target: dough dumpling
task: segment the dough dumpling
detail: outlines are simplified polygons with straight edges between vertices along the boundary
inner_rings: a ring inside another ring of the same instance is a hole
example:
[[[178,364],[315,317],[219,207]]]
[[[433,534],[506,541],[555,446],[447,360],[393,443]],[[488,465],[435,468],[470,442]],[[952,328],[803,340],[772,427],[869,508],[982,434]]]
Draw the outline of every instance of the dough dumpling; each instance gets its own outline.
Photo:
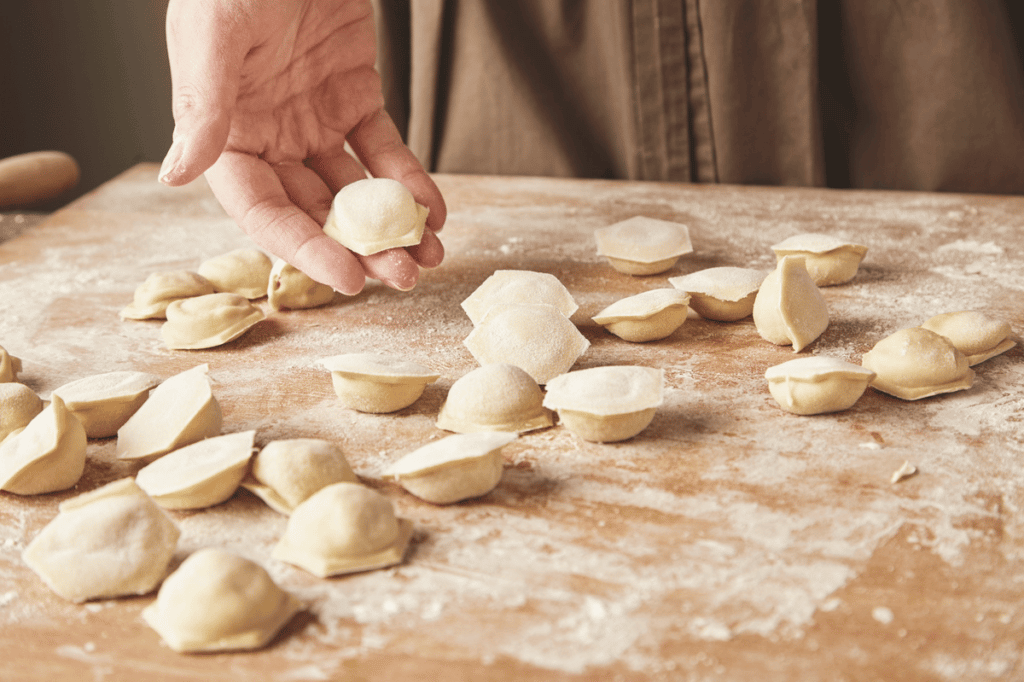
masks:
[[[250,248],[240,248],[204,261],[198,268],[198,273],[210,281],[213,285],[216,292],[236,293],[248,299],[258,299],[266,295],[269,277],[274,264],[267,255],[258,249]]]
[[[279,259],[275,264],[270,274],[267,292],[269,305],[275,312],[284,309],[306,309],[325,305],[333,300],[335,292],[330,286],[317,282],[301,271],[284,261]]]
[[[504,460],[500,450],[518,437],[513,433],[479,432],[451,436],[429,443],[406,455],[389,467],[382,476],[393,479],[409,492],[423,500],[436,504],[448,504],[485,495],[498,485],[504,469]]]
[[[7,436],[27,426],[35,416],[43,410],[43,402],[33,390],[23,384],[15,382],[0,383],[0,441],[4,440]]]
[[[799,415],[811,415],[841,411],[852,407],[861,396],[875,375],[870,369],[835,358],[813,356],[791,360],[769,368],[765,374],[771,394],[783,409]]]
[[[411,192],[399,182],[388,178],[368,178],[356,181],[342,188],[335,196],[323,230],[325,234],[352,251],[365,256],[392,248],[416,245],[421,241],[429,210],[416,202]]]
[[[446,400],[442,406],[436,424],[438,428],[461,433],[489,431],[522,432],[551,426],[553,422],[551,412],[543,407],[543,393],[538,384],[525,370],[513,365],[498,363],[478,367],[457,380],[450,388]]]
[[[104,438],[113,436],[141,406],[146,400],[151,390],[160,383],[160,377],[148,373],[132,371],[117,371],[92,376],[73,381],[52,391],[64,400],[66,406],[82,423],[89,438]]]
[[[624,340],[632,342],[646,342],[667,338],[685,323],[688,312],[689,294],[675,289],[655,289],[622,299],[607,307],[594,316],[593,320]]]
[[[603,255],[616,270],[631,275],[650,275],[666,271],[674,265],[682,255],[691,253],[693,249],[687,225],[641,216],[635,216],[629,219],[595,230],[598,254]]]
[[[270,507],[287,516],[301,503],[326,486],[340,482],[357,482],[357,478],[340,448],[326,440],[302,438],[271,441],[252,460],[251,476],[242,483],[244,487],[264,500]]]
[[[9,354],[3,347],[0,347],[0,383],[13,382],[17,380],[17,376],[22,370],[22,362],[19,358]]]
[[[689,307],[706,319],[726,322],[740,320],[752,314],[755,299],[758,291],[768,272],[755,269],[724,266],[704,269],[682,276],[669,278],[668,281],[673,287],[690,295]]]
[[[862,365],[877,374],[870,386],[905,400],[916,400],[944,393],[971,388],[975,374],[970,368],[966,357],[946,338],[932,331],[918,327],[901,330],[878,342],[862,359]]]
[[[485,280],[461,305],[475,326],[481,322],[491,307],[497,304],[547,304],[552,306],[568,318],[578,309],[578,305],[564,285],[553,274],[519,270],[498,270]]]
[[[973,311],[962,311],[937,315],[924,322],[921,327],[935,332],[945,337],[967,357],[969,365],[973,366],[1015,347],[1016,342],[1010,338],[1011,328],[1009,324],[1003,321],[995,320],[979,312]]]
[[[798,352],[818,338],[825,331],[830,321],[824,297],[807,272],[800,257],[788,256],[781,259],[776,269],[766,277],[755,298],[753,316],[757,330],[764,339],[778,345],[792,345],[794,352]]]
[[[806,233],[793,236],[771,247],[779,261],[786,256],[798,256],[804,258],[807,271],[817,286],[830,286],[844,283],[853,279],[867,251],[866,246],[846,241],[831,235],[814,233]]]
[[[598,367],[572,372],[556,377],[548,383],[544,403],[546,407],[557,410],[562,423],[584,440],[595,442],[616,442],[634,437],[649,425],[663,400],[663,370],[646,367],[621,365]]]
[[[337,395],[346,407],[365,413],[388,413],[398,411],[413,404],[423,393],[427,385],[437,380],[440,375],[422,365],[392,355],[365,353],[353,353],[329,357],[322,361],[323,366],[331,372],[333,386]]]
[[[59,396],[53,396],[49,405],[33,418],[23,430],[8,437],[0,445],[0,489],[20,495],[35,495],[65,490],[77,484],[83,474],[86,458],[87,438],[81,422],[68,411]]]
[[[255,430],[211,437],[173,451],[142,468],[135,477],[138,485],[151,496],[156,503],[167,509],[200,509],[220,504],[232,496],[245,476],[252,455]]]
[[[265,317],[263,311],[243,296],[233,293],[216,293],[177,301],[170,304],[166,311],[167,320],[161,328],[161,335],[168,349],[201,349],[219,346],[236,339]]]
[[[214,284],[198,273],[186,270],[175,270],[150,274],[144,282],[135,289],[133,302],[120,311],[121,319],[155,319],[164,318],[167,305],[176,300],[214,293]]]

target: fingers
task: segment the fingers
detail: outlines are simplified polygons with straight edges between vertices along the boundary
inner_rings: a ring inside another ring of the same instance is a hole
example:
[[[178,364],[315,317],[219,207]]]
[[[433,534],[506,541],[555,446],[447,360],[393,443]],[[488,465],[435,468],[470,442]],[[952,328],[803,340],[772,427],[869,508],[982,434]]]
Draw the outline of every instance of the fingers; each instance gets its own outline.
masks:
[[[444,248],[440,240],[434,232],[425,230],[421,242],[415,246],[406,247],[406,250],[413,259],[420,267],[429,269],[440,265],[444,257]]]

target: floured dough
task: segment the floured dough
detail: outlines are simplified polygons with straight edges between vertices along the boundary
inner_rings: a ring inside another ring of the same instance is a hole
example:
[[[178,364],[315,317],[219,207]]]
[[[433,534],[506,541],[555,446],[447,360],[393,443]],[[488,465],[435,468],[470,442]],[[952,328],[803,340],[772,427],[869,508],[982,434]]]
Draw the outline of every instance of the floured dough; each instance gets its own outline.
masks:
[[[59,396],[53,396],[49,405],[33,418],[24,429],[11,435],[0,444],[0,489],[20,495],[33,495],[65,490],[74,486],[81,478],[85,465],[87,441],[83,425],[67,409]]]
[[[233,293],[216,293],[172,302],[166,310],[167,321],[161,328],[161,335],[167,348],[176,350],[209,348],[219,346],[236,339],[265,317],[263,311],[241,295]]]
[[[340,482],[357,482],[357,478],[340,448],[326,440],[305,438],[271,441],[252,460],[251,476],[242,481],[242,485],[265,501],[270,507],[285,515],[291,514],[295,507],[315,493],[328,485]]]
[[[330,286],[317,282],[301,271],[284,261],[279,259],[275,264],[270,274],[267,291],[269,305],[275,312],[284,309],[306,309],[325,305],[333,300],[335,292]]]
[[[589,346],[589,342],[561,312],[552,306],[544,304],[495,304],[465,340],[464,344],[481,365],[498,363],[515,365],[523,369],[542,385],[552,378],[567,371]]]
[[[216,505],[230,498],[237,489],[248,470],[248,465],[253,453],[254,430],[208,438],[172,451],[141,469],[136,476],[136,483],[161,506],[168,509],[200,509]]]
[[[990,318],[982,313],[974,311],[961,311],[937,315],[929,319],[920,326],[935,332],[945,337],[967,357],[969,365],[973,366],[1015,347],[1016,342],[1010,338],[1011,328],[1008,323]]]
[[[59,395],[64,401],[66,406],[82,423],[89,438],[104,438],[116,435],[117,431],[145,402],[151,390],[160,383],[160,377],[148,373],[133,371],[116,371],[83,378],[64,385],[54,390],[53,395]]]
[[[0,347],[0,383],[13,382],[17,380],[17,376],[22,370],[22,362],[19,358],[9,354],[3,347]]]
[[[684,276],[668,278],[668,281],[673,287],[690,295],[689,307],[706,319],[718,321],[736,321],[751,315],[756,295],[768,272],[756,269],[733,267],[715,267],[694,272]]]
[[[777,345],[792,345],[794,352],[799,352],[823,333],[829,324],[829,317],[824,297],[807,272],[801,257],[787,256],[780,260],[776,269],[766,277],[756,296],[753,311],[754,322],[759,333],[763,338]]]
[[[207,376],[208,366],[203,364],[167,379],[154,389],[146,401],[118,431],[116,450],[118,459],[153,459],[173,450],[205,438],[218,435],[222,425],[222,414],[219,404],[213,394],[210,382]]]
[[[273,550],[272,558],[296,565],[320,577],[363,571],[390,566],[401,562],[412,533],[411,521],[396,518],[390,499],[359,483],[341,482],[325,487],[297,506],[289,518],[284,536]]]
[[[62,502],[59,506],[59,514],[35,537],[22,554],[24,561],[55,592],[64,598],[75,602],[120,596],[145,594],[153,590],[164,577],[178,542],[179,530],[161,509],[128,477]]]
[[[918,327],[901,330],[878,342],[862,359],[862,365],[877,374],[870,386],[886,393],[907,400],[916,400],[944,393],[971,388],[975,374],[970,368],[966,357],[946,338],[932,331]]]
[[[22,429],[30,423],[32,419],[43,410],[43,402],[33,390],[23,384],[15,382],[0,383],[0,441],[4,440],[8,435]]]
[[[593,317],[594,321],[622,339],[632,342],[645,342],[666,338],[682,326],[686,320],[690,296],[685,292],[675,289],[655,289],[622,299],[605,308]]]
[[[219,548],[204,548],[192,553],[162,585],[155,602],[142,611],[143,618],[175,652],[205,652],[258,649],[267,644],[301,608],[300,602],[274,582],[266,570],[254,562]]]
[[[167,305],[176,300],[214,293],[214,284],[198,273],[186,270],[174,270],[150,274],[144,282],[135,289],[133,302],[120,311],[121,319],[145,319],[164,318]]]
[[[440,375],[422,365],[392,355],[365,353],[353,353],[329,357],[322,361],[323,366],[331,372],[333,385],[336,393],[346,407],[362,412],[373,413],[388,413],[398,411],[413,404],[424,392],[426,385],[437,380]]]
[[[831,235],[815,233],[805,233],[792,236],[771,247],[779,260],[787,256],[800,256],[804,258],[807,271],[817,286],[830,286],[844,283],[853,279],[867,251],[867,247],[838,238]]]
[[[480,366],[454,382],[440,411],[436,424],[438,428],[461,433],[489,431],[522,432],[551,426],[553,422],[551,412],[543,407],[543,393],[538,384],[526,371],[517,366],[501,363]]]
[[[198,273],[210,281],[213,285],[216,292],[236,293],[249,299],[257,299],[266,295],[269,277],[274,264],[267,255],[258,249],[248,248],[240,248],[204,261],[198,268]]]
[[[392,248],[415,245],[421,241],[429,210],[416,202],[411,192],[399,182],[388,178],[367,178],[352,183],[342,188],[335,196],[323,230],[327,235],[347,248],[361,255],[369,255]]]
[[[595,230],[598,254],[605,256],[616,270],[631,275],[647,275],[661,273],[672,267],[680,257],[693,251],[688,229],[684,224],[640,216],[635,217]]]
[[[478,325],[492,306],[496,304],[547,304],[552,306],[568,318],[578,309],[578,305],[569,292],[554,275],[539,272],[516,270],[498,270],[485,280],[461,305],[474,325]]]
[[[801,415],[811,415],[841,411],[852,407],[861,396],[875,375],[872,370],[835,358],[814,356],[795,359],[769,368],[765,373],[770,393],[784,410]]]
[[[427,444],[404,456],[388,468],[382,475],[396,481],[409,492],[423,500],[437,504],[448,504],[485,495],[498,485],[504,468],[504,460],[500,450],[518,437],[514,433],[480,432],[454,435]]]
[[[634,437],[649,425],[663,400],[663,370],[638,366],[615,365],[591,368],[568,373],[552,379],[548,384],[544,403],[546,407],[557,410],[562,423],[581,438],[594,442],[616,442]]]

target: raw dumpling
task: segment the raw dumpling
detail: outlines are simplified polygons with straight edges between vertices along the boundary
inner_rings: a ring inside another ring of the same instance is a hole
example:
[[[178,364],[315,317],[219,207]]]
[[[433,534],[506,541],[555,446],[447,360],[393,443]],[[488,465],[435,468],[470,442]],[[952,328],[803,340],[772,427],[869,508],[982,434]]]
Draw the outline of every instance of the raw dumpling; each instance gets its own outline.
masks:
[[[448,504],[485,495],[498,485],[504,468],[504,460],[500,450],[518,437],[512,433],[481,432],[450,436],[423,446],[399,459],[383,473],[383,477],[393,479],[414,495],[426,501],[437,504]]]
[[[213,285],[216,292],[236,293],[248,299],[257,299],[266,295],[269,278],[273,263],[267,255],[257,249],[249,248],[240,248],[204,261],[198,268],[198,273],[210,281]]]
[[[323,488],[296,507],[289,518],[285,534],[273,551],[272,558],[296,565],[320,577],[324,577],[385,567],[401,562],[412,533],[411,521],[396,518],[390,499],[359,483],[341,482]]]
[[[17,376],[22,370],[22,362],[19,358],[9,354],[3,347],[0,347],[0,383],[13,382],[17,380]]]
[[[104,438],[113,436],[141,406],[146,400],[151,390],[160,383],[160,377],[148,373],[132,371],[117,371],[92,376],[74,381],[55,389],[52,395],[59,395],[64,401],[66,406],[82,423],[89,438]]]
[[[167,509],[201,509],[219,504],[232,496],[247,473],[249,461],[252,457],[255,431],[241,432],[208,438],[173,451],[142,468],[135,477],[138,485],[152,497],[156,503]]]
[[[617,271],[632,275],[650,275],[666,271],[674,265],[680,256],[693,251],[687,226],[683,224],[640,216],[635,217],[595,230],[599,256],[603,254]]]
[[[554,275],[539,272],[515,270],[497,270],[460,304],[476,327],[494,304],[550,304],[568,319],[579,307],[569,292]]]
[[[706,319],[718,321],[735,321],[751,315],[756,295],[768,272],[760,270],[734,267],[715,267],[694,272],[684,276],[668,278],[673,287],[690,295],[689,307]]]
[[[392,248],[416,245],[421,241],[429,210],[416,202],[411,192],[399,182],[388,178],[368,178],[356,181],[342,188],[335,196],[323,229],[325,234],[354,252],[366,256]]]
[[[242,485],[265,501],[270,507],[287,516],[301,503],[320,490],[328,485],[340,482],[356,482],[357,478],[340,449],[329,441],[318,439],[289,439],[269,442],[252,460],[251,477],[243,481]]]
[[[59,506],[59,513],[28,545],[22,555],[27,565],[44,580],[51,589],[64,598],[75,602],[120,596],[145,594],[153,590],[164,577],[177,545],[179,530],[161,509],[128,477],[62,502]]]
[[[603,366],[568,373],[555,378],[548,383],[544,406],[557,410],[561,421],[565,426],[585,440],[595,442],[616,442],[634,437],[649,425],[663,399],[663,370],[637,366]]]
[[[877,374],[870,386],[905,400],[915,400],[949,392],[971,388],[975,374],[970,368],[966,357],[946,338],[932,331],[918,327],[901,330],[878,342],[862,359],[862,365]]]
[[[963,311],[937,315],[924,322],[921,327],[935,332],[945,337],[967,357],[969,365],[973,366],[1015,347],[1016,342],[1010,338],[1011,328],[1009,324],[1003,321],[995,320],[979,312],[973,311]]]
[[[10,434],[20,430],[29,424],[43,409],[43,402],[35,392],[23,384],[15,382],[0,383],[0,441],[4,440]]]
[[[133,302],[119,312],[122,319],[143,319],[164,318],[167,305],[176,300],[214,293],[214,284],[198,273],[186,270],[151,273],[143,283],[135,289]]]
[[[498,363],[478,367],[456,381],[449,390],[446,401],[442,406],[436,424],[438,428],[461,433],[488,431],[522,432],[551,426],[553,422],[551,412],[543,407],[543,393],[538,384],[525,370],[513,365]]]
[[[804,258],[807,271],[817,286],[830,286],[844,283],[853,279],[867,251],[867,247],[840,239],[831,235],[812,233],[806,233],[793,236],[771,247],[780,262],[785,256],[799,256]]]
[[[686,320],[690,296],[685,292],[675,289],[655,289],[622,299],[605,308],[593,317],[594,321],[622,339],[632,342],[645,342],[666,338],[680,328]]]
[[[306,309],[325,305],[333,300],[335,292],[330,286],[317,282],[301,271],[284,261],[279,259],[275,264],[270,274],[267,291],[269,305],[275,312],[284,309]]]
[[[302,607],[298,600],[278,586],[261,566],[249,560],[218,548],[203,548],[190,555],[161,587],[156,600],[142,612],[143,618],[175,652],[205,652],[258,649],[267,644]]]
[[[80,479],[84,470],[87,444],[86,434],[81,422],[68,411],[59,396],[53,396],[49,405],[33,418],[23,430],[8,437],[0,445],[0,489],[20,495],[33,495],[65,490],[74,486]]]
[[[367,353],[354,353],[329,357],[322,361],[323,366],[331,372],[333,385],[336,393],[346,407],[362,412],[373,413],[388,413],[403,409],[414,403],[424,392],[426,385],[437,380],[440,376],[425,366],[393,356]]]
[[[222,414],[219,404],[213,395],[210,382],[207,376],[208,366],[203,364],[167,379],[154,389],[146,401],[118,431],[116,450],[118,459],[153,459],[173,450],[205,438],[218,435],[222,425]]]
[[[225,344],[240,336],[265,317],[263,311],[241,295],[233,293],[216,293],[180,300],[170,304],[166,311],[167,320],[161,328],[161,335],[168,349],[203,349]]]
[[[872,370],[835,358],[814,356],[791,360],[769,368],[765,373],[770,393],[784,410],[801,415],[811,415],[841,411],[853,406],[863,393],[875,375]]]
[[[759,290],[754,302],[753,317],[757,330],[763,338],[777,345],[792,345],[794,352],[799,352],[823,333],[829,324],[829,317],[824,297],[807,272],[801,257],[787,256],[780,260],[776,269],[766,277]]]

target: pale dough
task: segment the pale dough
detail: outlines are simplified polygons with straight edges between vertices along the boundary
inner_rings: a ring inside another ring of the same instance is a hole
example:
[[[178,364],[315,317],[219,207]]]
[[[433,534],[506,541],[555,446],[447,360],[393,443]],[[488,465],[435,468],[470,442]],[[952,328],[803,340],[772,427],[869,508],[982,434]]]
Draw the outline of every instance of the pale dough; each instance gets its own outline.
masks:
[[[752,314],[754,302],[758,291],[768,272],[756,269],[724,266],[701,270],[682,276],[669,278],[668,281],[673,287],[690,295],[689,306],[703,318],[711,320],[728,322],[742,319]]]
[[[145,319],[164,318],[167,305],[176,300],[214,293],[214,284],[198,273],[186,270],[174,270],[150,274],[144,282],[135,289],[133,302],[120,311],[120,318],[138,320]]]
[[[15,382],[0,383],[0,443],[4,440],[7,436],[22,429],[28,425],[34,417],[43,410],[43,401],[33,390],[23,384]]]
[[[595,230],[598,254],[603,255],[616,270],[631,275],[649,275],[663,272],[671,268],[681,256],[693,252],[688,227],[684,224],[641,216],[635,216],[626,220]]]
[[[267,255],[258,249],[250,248],[240,248],[204,261],[198,268],[198,273],[212,283],[216,292],[236,293],[249,299],[257,299],[266,295],[269,277],[274,264]]]
[[[53,391],[53,395],[59,395],[64,401],[66,406],[82,423],[89,438],[104,438],[114,436],[121,427],[145,402],[151,390],[160,383],[161,378],[148,373],[133,371],[116,371],[88,377],[67,383]]]
[[[932,331],[918,327],[901,330],[878,342],[862,359],[862,365],[877,374],[870,386],[905,400],[915,400],[949,392],[971,388],[975,374],[970,368],[966,357],[946,338]]]
[[[863,394],[875,374],[869,369],[836,358],[813,356],[791,360],[769,368],[765,373],[770,393],[784,410],[801,415],[811,415],[841,411],[852,407]]]
[[[584,440],[595,442],[617,442],[634,437],[649,425],[663,400],[664,370],[640,366],[612,365],[575,371],[554,378],[548,384],[544,402],[545,407],[557,410],[562,423]]]
[[[399,182],[388,178],[367,178],[346,185],[335,196],[323,229],[325,234],[354,252],[366,256],[392,248],[416,245],[421,241],[429,210],[416,202],[411,192]]]
[[[485,495],[498,486],[504,467],[504,460],[500,450],[518,437],[513,433],[479,432],[453,435],[427,444],[404,456],[389,467],[382,476],[393,479],[416,497],[435,504],[448,504]]]
[[[689,308],[690,294],[676,289],[655,289],[622,299],[605,308],[593,317],[594,322],[598,323],[617,336],[629,342],[646,342],[667,338],[685,323]]]
[[[753,317],[758,332],[765,340],[778,345],[792,345],[794,352],[798,352],[818,338],[829,325],[829,316],[824,297],[807,272],[801,257],[787,256],[780,260],[775,270],[766,277],[759,290],[754,302]]]
[[[1017,343],[1010,338],[1011,328],[1007,322],[993,319],[977,311],[961,311],[936,315],[920,325],[945,337],[967,357],[969,365],[973,366],[1013,348]]]
[[[2,347],[0,347],[0,383],[13,382],[17,380],[17,376],[22,370],[22,363],[21,359],[10,354]]]
[[[867,247],[826,234],[814,233],[805,233],[792,236],[771,247],[779,261],[786,256],[800,256],[804,258],[807,271],[817,286],[830,286],[844,283],[853,279],[867,251]]]
[[[459,433],[491,431],[522,432],[551,426],[553,421],[551,412],[543,407],[543,393],[538,384],[526,371],[517,366],[501,363],[480,366],[454,382],[440,411],[436,424],[438,428]]]
[[[53,396],[49,405],[38,414],[19,432],[12,434],[0,444],[0,489],[20,495],[34,495],[65,490],[77,484],[83,474],[86,457],[87,437],[81,422],[68,411],[59,396]]]
[[[137,484],[152,497],[157,504],[168,509],[200,509],[216,505],[227,500],[234,494],[248,470],[249,462],[252,456],[255,431],[251,430],[208,438],[172,451],[141,469],[136,476]]]
[[[236,339],[266,317],[263,311],[240,294],[223,292],[174,301],[167,307],[166,314],[167,320],[161,328],[161,335],[167,348],[176,350],[209,348],[219,346]]]
[[[294,508],[327,485],[340,482],[357,482],[357,478],[340,448],[331,442],[320,439],[301,438],[271,441],[252,459],[251,476],[243,481],[241,485],[265,501],[270,507],[283,514],[290,515]]]
[[[268,302],[272,310],[277,311],[284,309],[307,309],[325,305],[333,300],[335,292],[330,286],[317,282],[301,271],[284,261],[279,259],[275,264],[270,274],[267,290]]]
[[[569,292],[554,275],[539,272],[516,270],[497,270],[460,304],[475,326],[481,322],[491,307],[497,304],[547,304],[552,306],[568,318],[578,309],[578,305]]]
[[[323,366],[331,372],[333,386],[337,395],[346,407],[365,413],[388,413],[398,411],[413,404],[423,393],[427,385],[437,380],[441,376],[424,366],[393,355],[366,353],[353,353],[329,357],[322,361]]]

